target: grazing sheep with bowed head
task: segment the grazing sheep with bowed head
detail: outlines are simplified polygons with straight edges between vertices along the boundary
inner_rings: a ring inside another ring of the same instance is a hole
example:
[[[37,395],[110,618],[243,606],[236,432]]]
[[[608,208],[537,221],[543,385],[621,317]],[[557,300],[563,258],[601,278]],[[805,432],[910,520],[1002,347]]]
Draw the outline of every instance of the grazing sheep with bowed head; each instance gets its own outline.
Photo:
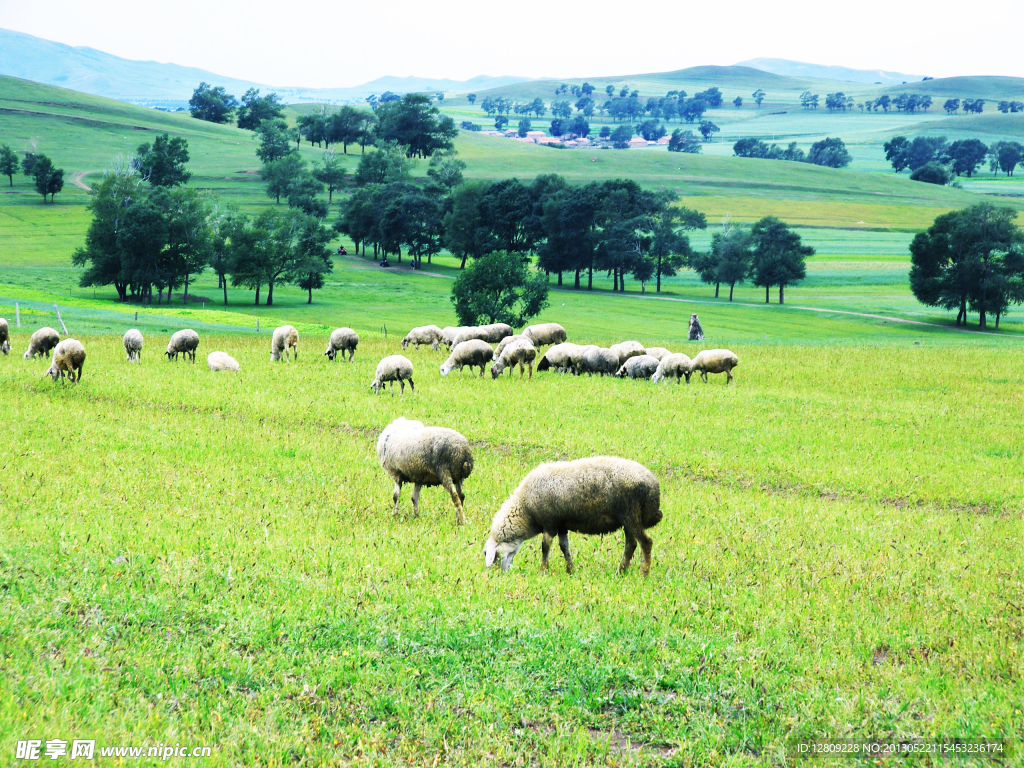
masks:
[[[181,354],[183,359],[190,357],[192,362],[195,362],[196,350],[199,344],[199,337],[198,333],[191,329],[185,329],[177,331],[173,334],[167,347],[166,354],[169,360],[173,359],[177,360],[179,354]]]
[[[690,367],[691,359],[683,353],[669,354],[661,360],[657,369],[651,378],[652,382],[657,383],[665,379],[675,378],[677,385],[679,384],[681,379],[685,378],[688,384],[690,377]]]
[[[83,345],[78,341],[72,338],[67,338],[60,342],[53,350],[53,355],[50,367],[44,375],[50,375],[54,382],[61,378],[62,383],[65,376],[73,383],[79,382],[82,377],[82,371],[86,355]]]
[[[519,366],[520,378],[522,378],[524,366],[529,368],[529,378],[532,379],[533,364],[536,357],[536,350],[527,339],[523,339],[507,346],[500,357],[497,357],[491,369],[493,378],[498,378],[504,370],[508,367],[510,377],[517,364]]]
[[[594,347],[587,349],[583,354],[580,372],[590,375],[597,373],[602,376],[615,374],[620,366],[619,357],[613,350]]]
[[[659,347],[646,347],[646,354],[656,358],[660,361],[666,356],[672,353],[667,348]]]
[[[726,384],[733,380],[733,376],[731,372],[739,363],[738,357],[732,351],[722,349],[700,351],[689,364],[687,380],[695,372],[699,372],[704,382],[708,381],[707,373],[726,373],[727,377]]]
[[[472,326],[460,328],[453,338],[452,347],[456,346],[461,342],[475,339],[490,343],[496,343],[509,336],[513,335],[513,330],[510,325],[500,323],[480,326]]]
[[[402,417],[389,424],[380,434],[377,444],[377,452],[382,467],[396,483],[393,495],[395,513],[397,514],[402,484],[414,483],[412,496],[414,515],[418,517],[418,504],[421,488],[442,486],[449,492],[456,507],[456,524],[463,525],[465,496],[461,484],[473,471],[473,459],[468,440],[457,431],[441,427],[425,427],[422,422],[408,420]]]
[[[275,329],[272,336],[271,353],[270,361],[280,361],[283,353],[284,362],[288,362],[289,358],[288,356],[289,348],[293,353],[293,359],[297,361],[297,349],[299,337],[296,329],[288,324]]]
[[[629,358],[646,354],[645,348],[638,341],[626,341],[611,346],[610,350],[618,356],[620,366],[626,362]]]
[[[0,350],[4,355],[8,355],[10,351],[10,346],[9,325],[5,318],[0,318]]]
[[[566,341],[567,337],[566,331],[561,325],[554,323],[547,323],[543,324],[531,325],[524,329],[523,334],[538,349],[542,346],[559,344]]]
[[[658,359],[648,354],[629,358],[619,369],[616,375],[620,377],[627,377],[635,379],[650,379],[657,370],[660,363]]]
[[[441,343],[445,345],[447,349],[451,350],[454,345],[455,339],[459,333],[467,328],[463,326],[457,327],[448,326],[442,329],[441,334],[442,334]]]
[[[466,366],[471,368],[480,367],[480,376],[483,377],[485,367],[493,358],[493,350],[490,345],[478,338],[457,343],[453,348],[450,356],[440,367],[441,376],[447,376],[451,371],[456,369],[460,370]]]
[[[513,335],[507,336],[499,341],[494,351],[495,359],[499,358],[506,347],[513,342],[521,340],[526,338],[521,334],[515,334]]]
[[[544,355],[537,367],[537,371],[545,371],[551,369],[561,373],[568,371],[575,371],[573,360],[573,356],[583,348],[573,343],[561,343],[550,347]]]
[[[659,482],[647,468],[634,461],[612,457],[595,457],[566,462],[545,463],[532,470],[503,504],[493,519],[489,537],[485,545],[485,566],[490,567],[500,555],[501,570],[507,571],[523,542],[542,533],[542,569],[547,570],[551,541],[557,536],[569,574],[574,570],[568,539],[568,531],[589,534],[607,534],[623,528],[625,535],[625,548],[619,571],[626,572],[639,540],[643,555],[642,575],[646,577],[650,571],[652,539],[646,531],[662,520]]]
[[[371,387],[374,393],[379,393],[386,383],[390,382],[390,390],[393,395],[393,385],[396,380],[400,383],[401,394],[404,394],[404,382],[408,381],[413,392],[415,391],[413,379],[413,365],[407,358],[401,355],[392,355],[384,358],[378,363]]]
[[[141,362],[141,351],[143,347],[143,334],[137,329],[130,329],[124,334],[123,343],[128,362]]]
[[[442,331],[437,325],[428,325],[411,329],[401,343],[401,347],[404,351],[411,343],[418,349],[420,345],[430,345],[433,350],[437,351],[443,340]]]
[[[330,361],[334,361],[339,350],[344,361],[346,350],[349,354],[349,362],[352,362],[359,340],[358,334],[350,328],[343,327],[334,330],[330,337],[328,346],[324,354]]]
[[[220,351],[214,351],[208,354],[207,360],[209,370],[214,372],[223,371],[227,371],[240,372],[240,366],[236,359],[224,352]]]
[[[43,327],[34,332],[31,336],[28,349],[23,355],[24,359],[31,359],[38,355],[45,358],[58,344],[60,340],[59,333],[54,329],[50,327]]]

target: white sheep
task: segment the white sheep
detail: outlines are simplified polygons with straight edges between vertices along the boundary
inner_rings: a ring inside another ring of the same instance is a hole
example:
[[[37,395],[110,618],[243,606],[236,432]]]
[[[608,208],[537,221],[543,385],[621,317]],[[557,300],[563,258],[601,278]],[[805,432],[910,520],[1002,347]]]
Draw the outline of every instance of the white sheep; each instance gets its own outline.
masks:
[[[173,359],[177,360],[179,354],[181,354],[183,359],[191,358],[191,362],[195,362],[196,350],[199,344],[199,337],[198,333],[191,329],[182,329],[173,334],[167,346],[166,354],[169,360]]]
[[[570,371],[575,375],[581,375],[583,371],[583,358],[588,351],[599,349],[598,345],[577,345],[575,349],[571,349],[569,353],[570,365]]]
[[[80,382],[86,354],[84,347],[80,342],[72,338],[66,338],[54,347],[53,354],[50,367],[44,375],[50,375],[54,383],[59,379],[63,382],[65,375],[73,383]]]
[[[664,380],[675,378],[677,386],[684,377],[689,384],[690,372],[690,367],[691,360],[687,355],[680,353],[673,353],[662,358],[657,369],[651,378],[652,383],[658,383]]]
[[[535,347],[525,338],[507,346],[503,351],[501,356],[496,357],[494,363],[491,368],[492,378],[498,378],[507,367],[510,376],[517,365],[519,366],[520,378],[522,378],[524,366],[529,368],[529,378],[532,379],[533,364],[537,353]]]
[[[619,356],[611,349],[593,347],[587,349],[582,356],[582,362],[580,373],[585,372],[589,375],[598,374],[602,376],[607,375],[614,375],[620,367]]]
[[[9,326],[7,320],[3,318],[0,318],[0,350],[4,355],[8,355],[11,347],[10,343]]]
[[[702,350],[689,363],[687,380],[695,372],[699,372],[704,382],[708,381],[708,373],[727,373],[726,385],[734,379],[731,371],[740,364],[737,355],[726,349]]]
[[[299,335],[297,331],[292,325],[284,325],[275,329],[272,336],[271,351],[270,362],[279,361],[283,358],[285,362],[289,361],[288,353],[290,349],[293,353],[293,359],[297,361]]]
[[[661,347],[646,347],[646,354],[656,358],[660,361],[666,356],[672,353],[667,348]]]
[[[22,357],[25,359],[31,359],[38,355],[45,358],[58,344],[60,340],[59,333],[54,329],[50,327],[43,327],[34,332],[30,338],[29,347]]]
[[[393,355],[383,358],[377,365],[374,379],[371,383],[371,387],[374,393],[379,393],[386,383],[390,383],[390,390],[393,395],[393,385],[396,380],[400,383],[401,394],[404,394],[404,382],[408,381],[413,392],[415,391],[413,379],[413,367],[412,362],[402,355]]]
[[[447,326],[440,331],[442,335],[441,342],[449,351],[454,345],[455,339],[458,334],[466,328],[465,326],[455,327]]]
[[[422,422],[408,420],[402,417],[389,424],[381,433],[377,442],[377,452],[382,467],[395,482],[393,495],[394,513],[398,512],[400,494],[403,483],[414,483],[412,498],[414,515],[418,516],[418,505],[421,488],[442,486],[449,492],[456,507],[456,524],[463,525],[465,495],[461,486],[473,469],[473,457],[467,439],[455,430],[441,427],[425,427]]]
[[[660,363],[658,359],[649,355],[642,355],[640,356],[630,357],[619,369],[616,374],[618,377],[627,377],[635,379],[651,379],[653,375],[657,370]]]
[[[643,355],[646,351],[642,344],[636,341],[626,341],[611,346],[610,350],[618,356],[618,365],[621,366],[624,362],[631,357]]]
[[[213,372],[226,371],[240,372],[240,366],[236,359],[224,352],[220,351],[213,351],[207,356],[208,369]]]
[[[561,373],[568,371],[575,371],[573,356],[577,353],[581,354],[582,347],[573,343],[564,342],[552,346],[546,351],[536,368],[539,372],[551,369]]]
[[[496,343],[509,336],[513,335],[512,327],[506,324],[498,323],[479,326],[470,326],[461,328],[453,335],[452,347],[456,346],[460,343],[470,340],[478,340],[490,343]]]
[[[556,536],[566,561],[567,572],[572,573],[573,565],[568,539],[568,531],[601,535],[624,529],[625,546],[620,572],[627,570],[639,540],[643,555],[642,575],[646,577],[650,571],[652,539],[646,531],[662,520],[659,481],[647,468],[634,461],[612,457],[593,457],[572,461],[541,464],[527,475],[495,515],[484,550],[486,567],[490,567],[499,556],[502,570],[507,571],[523,542],[542,533],[542,569],[547,570],[551,542]]]
[[[461,371],[463,367],[480,367],[480,376],[483,377],[485,367],[493,358],[493,348],[484,341],[477,339],[472,339],[456,344],[447,360],[440,367],[441,376],[446,376],[453,370]]]
[[[349,362],[353,361],[355,352],[359,342],[359,336],[353,329],[346,327],[341,327],[333,331],[330,337],[328,346],[324,354],[330,361],[334,361],[339,350],[344,361],[345,353],[349,352]]]
[[[566,341],[567,337],[565,329],[560,325],[556,323],[546,323],[529,326],[523,330],[523,335],[531,341],[538,350],[542,346],[555,345]]]
[[[143,347],[143,334],[137,329],[130,329],[123,335],[123,344],[126,354],[128,362],[141,362],[141,351]]]
[[[402,341],[400,346],[404,350],[412,343],[417,349],[422,345],[430,345],[435,352],[443,341],[442,331],[436,324],[412,328]]]

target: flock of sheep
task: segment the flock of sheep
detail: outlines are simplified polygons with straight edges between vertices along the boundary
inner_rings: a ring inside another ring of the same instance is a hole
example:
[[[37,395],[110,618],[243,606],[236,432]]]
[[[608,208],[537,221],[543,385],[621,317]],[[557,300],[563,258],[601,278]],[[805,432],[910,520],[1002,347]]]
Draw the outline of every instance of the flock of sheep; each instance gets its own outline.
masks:
[[[569,572],[573,569],[567,533],[604,534],[623,529],[626,544],[619,570],[627,570],[639,542],[643,556],[642,575],[649,575],[652,541],[647,531],[662,519],[659,481],[645,466],[627,459],[604,456],[541,464],[529,473],[495,514],[483,553],[486,568],[498,561],[506,571],[524,542],[542,534],[542,569],[547,569],[552,539],[557,538]],[[725,373],[727,385],[738,362],[736,354],[724,349],[702,351],[693,358],[658,347],[647,348],[632,340],[606,347],[568,343],[565,328],[553,322],[526,327],[519,335],[508,324],[442,328],[432,325],[413,328],[401,342],[401,347],[429,345],[435,351],[444,346],[451,354],[439,367],[442,377],[465,367],[480,368],[480,377],[489,363],[493,379],[519,366],[521,379],[526,368],[532,380],[533,367],[565,373],[679,381],[699,372],[706,383],[708,373]],[[454,430],[399,418],[382,430],[376,445],[381,466],[394,482],[393,505],[397,514],[402,485],[412,484],[413,513],[418,516],[421,488],[443,486],[455,504],[457,525],[464,523],[464,483],[475,466],[468,439]],[[73,383],[81,380],[86,353],[83,344],[72,338],[61,339],[55,329],[46,327],[33,332],[24,358],[53,354],[47,373],[55,380],[67,378]],[[412,362],[398,353],[381,359],[371,386],[375,393],[397,381],[403,394],[406,380],[414,391]],[[270,361],[297,360],[299,335],[292,325],[273,330]],[[189,359],[194,363],[200,338],[193,329],[174,332],[166,348],[167,360]],[[325,354],[332,362],[339,352],[351,362],[360,338],[351,328],[333,330]],[[128,362],[140,363],[144,340],[138,329],[126,331],[122,341]],[[241,370],[237,361],[225,352],[213,351],[206,357],[210,371]],[[10,354],[8,322],[0,317],[0,352]],[[537,360],[541,346],[549,349]]]

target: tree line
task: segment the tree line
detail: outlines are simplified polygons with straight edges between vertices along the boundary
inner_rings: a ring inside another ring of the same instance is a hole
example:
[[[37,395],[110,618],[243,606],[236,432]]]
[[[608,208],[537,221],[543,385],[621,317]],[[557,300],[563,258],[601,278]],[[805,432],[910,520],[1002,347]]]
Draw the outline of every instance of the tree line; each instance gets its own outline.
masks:
[[[741,157],[780,160],[809,163],[830,168],[843,168],[850,164],[852,158],[847,150],[844,142],[838,137],[829,137],[813,143],[806,154],[798,148],[796,142],[791,142],[784,150],[776,144],[770,144],[754,138],[739,139],[733,146],[734,156]]]
[[[998,141],[988,146],[977,139],[965,139],[947,143],[945,136],[918,136],[911,140],[904,136],[895,136],[883,145],[886,157],[896,173],[910,168],[912,179],[946,185],[959,176],[972,177],[987,159],[989,168],[996,176],[1000,170],[1011,177],[1017,165],[1024,165],[1024,144],[1012,141]]]
[[[13,179],[20,169],[23,174],[33,180],[36,191],[42,195],[44,203],[48,195],[52,204],[55,194],[63,190],[64,182],[64,169],[56,167],[52,160],[46,155],[32,151],[26,151],[23,158],[19,161],[18,154],[7,143],[0,143],[0,176],[7,176],[9,180],[9,186],[13,188]]]

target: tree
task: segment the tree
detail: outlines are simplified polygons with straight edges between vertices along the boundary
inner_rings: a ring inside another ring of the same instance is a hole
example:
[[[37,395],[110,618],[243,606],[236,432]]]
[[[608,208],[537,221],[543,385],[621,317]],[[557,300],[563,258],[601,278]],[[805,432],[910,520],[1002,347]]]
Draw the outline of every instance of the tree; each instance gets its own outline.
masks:
[[[535,201],[530,189],[515,178],[500,180],[490,185],[480,200],[479,207],[482,226],[486,227],[492,240],[487,252],[498,250],[524,255],[533,251],[539,239],[540,233],[539,212],[534,211]]]
[[[657,141],[666,134],[666,130],[659,120],[655,119],[643,121],[636,131],[647,141]]]
[[[186,183],[193,175],[185,169],[185,164],[189,162],[188,141],[182,137],[171,138],[167,133],[155,137],[152,148],[148,142],[138,146],[136,161],[140,174],[155,187],[171,187]]]
[[[702,120],[698,129],[702,136],[705,142],[710,142],[714,134],[720,131],[719,127],[712,122],[707,120]]]
[[[760,88],[753,92],[752,96],[759,109],[766,95],[766,93]]]
[[[960,108],[961,103],[959,99],[949,99],[944,102],[943,107],[947,114],[952,114],[958,111]]]
[[[428,168],[427,173],[432,182],[448,194],[457,186],[463,183],[463,173],[467,166],[465,162],[458,159],[456,150],[447,150],[441,152],[437,152],[431,157]]]
[[[324,189],[324,185],[309,172],[304,170],[289,181],[286,191],[288,207],[300,209],[305,213],[323,219],[327,214],[327,204],[317,197]]]
[[[62,190],[64,182],[64,170],[55,167],[50,159],[45,155],[39,154],[34,156],[35,160],[32,166],[32,176],[34,180],[36,189],[43,197],[44,201],[49,194],[52,204],[54,195]]]
[[[890,162],[895,172],[899,173],[908,166],[909,162],[908,153],[911,143],[905,136],[897,136],[884,143],[883,147],[885,152],[886,160]]]
[[[737,96],[733,101],[733,105],[738,108],[741,108],[743,104],[743,100],[741,96]]]
[[[531,122],[528,118],[524,118],[519,121],[517,129],[517,135],[520,137],[526,137],[527,133],[531,130]]]
[[[702,148],[700,142],[692,131],[684,131],[677,129],[672,132],[668,146],[668,150],[671,152],[700,153]]]
[[[1002,142],[999,147],[995,158],[999,169],[1003,171],[1007,176],[1013,176],[1013,172],[1015,168],[1024,158],[1024,145],[1017,142]]]
[[[499,131],[503,130],[504,126],[509,122],[508,118],[503,115],[498,114],[495,119],[495,130]]]
[[[766,216],[754,224],[751,231],[753,242],[753,276],[755,285],[765,287],[767,304],[769,300],[769,290],[774,285],[779,285],[779,304],[784,303],[784,287],[804,279],[806,272],[805,259],[815,254],[814,248],[802,244],[800,236],[790,230],[785,223],[773,216]]]
[[[278,205],[282,195],[288,195],[289,187],[306,172],[305,163],[297,154],[291,153],[279,159],[265,163],[260,170],[260,179],[267,184],[266,192],[269,197],[273,197]]]
[[[474,93],[471,93],[467,94],[467,100],[469,101],[470,105],[474,104],[477,97],[478,96]]]
[[[355,177],[356,183],[360,185],[371,184],[385,184],[403,181],[409,178],[410,162],[401,148],[393,143],[384,143],[376,150],[362,156],[356,170]]]
[[[228,94],[223,87],[213,87],[202,81],[199,86],[195,89],[189,102],[190,112],[193,118],[220,124],[229,122],[238,104],[234,96]]]
[[[259,138],[260,144],[256,151],[257,157],[264,163],[269,163],[280,159],[293,152],[290,144],[291,138],[286,123],[282,120],[269,120],[263,122],[256,130],[256,134]]]
[[[523,325],[548,305],[548,284],[543,274],[538,273],[531,275],[527,265],[520,256],[499,251],[480,258],[466,268],[456,279],[452,288],[451,301],[462,325],[475,325],[485,323],[505,323],[515,326]]]
[[[18,172],[19,164],[17,154],[8,144],[0,144],[0,175],[7,175],[9,179],[9,186],[13,188],[13,175]]]
[[[707,228],[704,214],[682,207],[676,207],[674,196],[669,194],[658,197],[655,203],[655,208],[648,217],[647,226],[650,238],[644,263],[651,266],[649,278],[654,277],[656,281],[656,292],[660,293],[662,278],[676,275],[693,253],[688,238],[682,233],[688,230]],[[645,280],[639,276],[643,273],[642,269],[633,273],[636,279]]]
[[[327,246],[333,236],[322,224],[320,218],[307,215],[295,219],[291,246],[294,254],[294,262],[288,275],[299,288],[308,291],[307,304],[312,304],[312,290],[324,288],[325,275],[333,271],[333,264],[330,251]]]
[[[621,125],[614,129],[610,136],[614,148],[619,149],[625,149],[629,147],[629,142],[633,136],[633,131],[629,126]]]
[[[829,137],[812,144],[807,156],[807,162],[817,165],[833,168],[842,168],[848,166],[852,159],[846,148],[845,143],[839,138]]]
[[[322,111],[320,113],[316,113],[304,115],[298,118],[297,123],[297,128],[304,138],[309,141],[311,146],[314,144],[319,147],[321,143],[328,140],[328,128],[326,114]]]
[[[441,114],[438,108],[433,105],[428,95],[410,93],[393,102],[380,104],[376,112],[378,122],[376,134],[379,141],[394,142],[405,149],[406,156],[410,158],[417,157],[429,158],[435,151],[450,149],[458,131],[452,118]]]
[[[255,130],[259,128],[264,121],[282,119],[284,115],[282,103],[276,93],[270,93],[264,97],[259,96],[260,90],[251,88],[243,95],[238,111],[237,125],[240,129]]]
[[[483,221],[481,214],[481,202],[489,187],[489,183],[476,181],[463,184],[452,192],[450,210],[443,216],[443,244],[452,254],[461,259],[460,269],[464,269],[468,258],[478,258],[488,251],[490,242],[489,231]]]
[[[970,178],[985,159],[988,151],[987,146],[977,139],[966,139],[952,142],[947,151],[947,155],[951,162],[952,169],[957,176],[964,175]]]
[[[687,123],[692,123],[702,118],[703,114],[707,108],[707,103],[696,95],[691,99],[686,102],[681,111],[681,115]]]
[[[717,108],[721,107],[723,100],[723,96],[718,87],[712,87],[704,91],[694,94],[694,100],[699,100],[704,102],[710,108]]]
[[[932,161],[914,170],[910,176],[911,180],[934,184],[943,185],[949,184],[951,179],[950,174],[946,167],[941,163]]]
[[[333,191],[339,188],[344,182],[347,172],[340,164],[333,149],[328,149],[322,156],[319,162],[313,169],[313,177],[326,186],[329,194],[328,205],[333,201]]]
[[[189,287],[193,279],[204,271],[212,258],[214,233],[209,223],[212,211],[207,196],[198,190],[185,188],[179,189],[160,188],[154,192],[150,199],[154,206],[161,211],[163,218],[163,227],[166,232],[166,242],[161,257],[168,271],[167,278],[168,288],[183,286],[183,303],[187,303]],[[169,293],[168,304],[171,298]]]
[[[555,272],[558,276],[558,285],[562,285],[562,274],[567,271],[575,272],[574,288],[579,289],[581,272],[593,266],[595,243],[595,214],[597,202],[596,188],[593,184],[580,187],[566,187],[547,197],[542,206],[545,237],[538,247],[538,266],[548,272]]]

